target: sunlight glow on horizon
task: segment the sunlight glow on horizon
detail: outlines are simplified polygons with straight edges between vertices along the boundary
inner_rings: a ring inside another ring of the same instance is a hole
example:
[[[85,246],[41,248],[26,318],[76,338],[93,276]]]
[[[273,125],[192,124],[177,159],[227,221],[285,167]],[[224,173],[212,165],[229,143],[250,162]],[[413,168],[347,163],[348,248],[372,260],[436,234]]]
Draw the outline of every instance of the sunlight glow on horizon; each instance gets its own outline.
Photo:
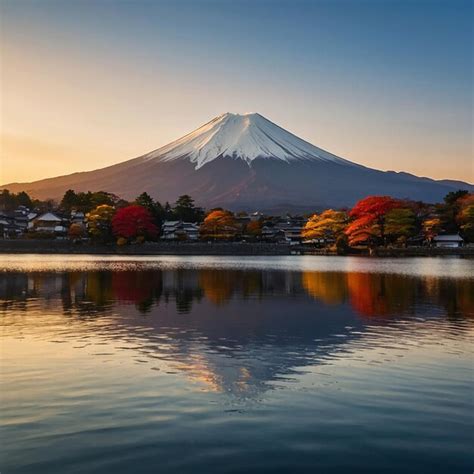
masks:
[[[472,127],[472,26],[469,20],[473,5],[463,0],[450,3],[399,0],[384,6],[365,0],[353,2],[301,1],[296,9],[291,3],[278,0],[270,5],[262,0],[253,5],[244,0],[234,3],[209,1],[149,2],[145,0],[130,3],[107,0],[96,4],[47,0],[40,5],[30,0],[20,2],[6,1],[0,5],[2,20],[0,156],[0,184],[27,181],[100,168],[145,154],[185,135],[222,113],[255,111],[303,139],[341,157],[377,169],[409,172],[417,175],[474,182]],[[316,18],[325,18],[316,31],[311,22]],[[232,25],[224,23],[232,16]]]

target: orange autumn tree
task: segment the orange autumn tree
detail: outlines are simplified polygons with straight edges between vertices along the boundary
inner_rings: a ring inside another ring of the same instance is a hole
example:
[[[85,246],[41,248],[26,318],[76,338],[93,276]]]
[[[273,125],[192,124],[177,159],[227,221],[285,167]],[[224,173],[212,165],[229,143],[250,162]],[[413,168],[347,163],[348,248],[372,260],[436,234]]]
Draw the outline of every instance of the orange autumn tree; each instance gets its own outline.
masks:
[[[386,233],[385,229],[386,223],[386,214],[396,208],[401,207],[402,202],[389,196],[370,196],[357,202],[348,215],[354,220],[346,227],[345,233],[349,240],[349,245],[355,245],[365,243],[372,245],[380,244],[385,245],[386,241]]]
[[[233,213],[229,211],[221,209],[216,209],[209,212],[200,228],[200,235],[202,239],[225,240],[234,238],[240,230],[240,227],[235,218]]]
[[[246,225],[245,232],[247,234],[251,237],[256,238],[260,237],[262,233],[262,222],[258,220],[252,220]]]

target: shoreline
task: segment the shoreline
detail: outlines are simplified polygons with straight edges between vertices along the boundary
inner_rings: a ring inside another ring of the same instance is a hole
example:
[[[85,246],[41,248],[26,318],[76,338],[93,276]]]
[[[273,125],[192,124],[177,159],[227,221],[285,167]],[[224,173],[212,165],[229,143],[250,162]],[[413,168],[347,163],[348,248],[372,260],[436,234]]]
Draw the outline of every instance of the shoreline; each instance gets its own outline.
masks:
[[[0,254],[79,254],[132,255],[167,255],[258,256],[327,255],[336,256],[335,252],[325,249],[318,249],[299,246],[291,246],[286,244],[246,242],[219,242],[215,243],[195,242],[149,242],[142,244],[134,244],[125,246],[92,244],[88,243],[75,244],[69,241],[29,240],[10,240],[0,240]],[[406,248],[377,248],[371,256],[391,258],[395,257],[450,256],[459,256],[474,257],[474,247],[447,248],[410,247]],[[368,251],[361,250],[357,252],[349,252],[347,256],[370,256]]]

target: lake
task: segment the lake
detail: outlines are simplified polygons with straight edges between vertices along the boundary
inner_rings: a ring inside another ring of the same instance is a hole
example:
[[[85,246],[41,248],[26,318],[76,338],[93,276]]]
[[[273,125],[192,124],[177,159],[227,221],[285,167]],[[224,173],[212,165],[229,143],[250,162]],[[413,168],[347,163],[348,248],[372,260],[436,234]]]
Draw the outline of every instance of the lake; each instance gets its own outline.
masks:
[[[2,255],[0,278],[1,356],[0,473],[274,473],[471,473],[474,465],[474,259],[446,258],[377,259],[350,257],[141,257],[42,255]]]

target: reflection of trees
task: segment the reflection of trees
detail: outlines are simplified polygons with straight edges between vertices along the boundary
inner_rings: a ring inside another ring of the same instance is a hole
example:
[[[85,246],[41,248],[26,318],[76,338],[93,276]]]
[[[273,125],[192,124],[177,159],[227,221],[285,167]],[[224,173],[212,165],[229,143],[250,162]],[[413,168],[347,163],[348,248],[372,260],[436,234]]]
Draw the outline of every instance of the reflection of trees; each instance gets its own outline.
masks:
[[[23,313],[30,309],[34,315],[68,317],[68,325],[55,324],[63,334],[89,335],[107,340],[126,341],[145,359],[158,360],[203,384],[209,389],[246,397],[254,397],[269,389],[275,381],[292,375],[305,366],[321,363],[333,354],[344,351],[348,344],[357,343],[365,337],[364,328],[377,326],[383,336],[395,327],[397,331],[413,331],[417,328],[438,328],[423,323],[405,324],[410,314],[438,317],[446,313],[451,318],[474,315],[474,280],[363,273],[262,271],[256,270],[181,270],[168,270],[10,273],[0,274],[0,305],[16,318],[12,306]],[[355,317],[354,312],[366,316],[394,316],[389,320],[380,319],[375,325]],[[137,321],[137,312],[148,312],[145,332]],[[106,324],[79,324],[86,317],[100,321],[101,315]],[[456,337],[461,337],[462,325],[454,326]],[[404,316],[403,324],[398,325],[396,316]],[[186,318],[176,316],[181,312],[188,313]],[[366,343],[377,343],[376,339],[368,338]]]
[[[227,302],[231,298],[232,294],[237,287],[236,271],[217,272],[214,270],[201,270],[199,273],[199,283],[202,288],[207,299],[216,305],[221,305]]]
[[[310,296],[323,302],[329,304],[338,304],[342,303],[346,300],[348,295],[347,274],[339,272],[302,272],[302,286]]]
[[[395,316],[405,314],[423,301],[444,308],[449,316],[465,316],[474,314],[474,279],[455,279],[432,277],[417,277],[404,275],[354,272],[295,272],[252,270],[217,270],[213,269],[191,270],[173,270],[113,271],[35,272],[29,273],[11,272],[0,274],[0,308],[7,309],[13,305],[20,310],[29,299],[39,297],[45,301],[61,298],[64,313],[96,314],[109,309],[115,304],[134,304],[140,312],[148,312],[163,299],[166,303],[173,300],[179,313],[190,313],[194,302],[205,300],[215,306],[227,305],[234,299],[254,298],[259,301],[272,296],[298,295],[304,292],[324,304],[335,305],[348,302],[357,313],[364,316]]]
[[[427,296],[436,304],[442,307],[446,310],[448,316],[453,317],[474,317],[474,280],[470,279],[461,279],[459,280],[442,278],[429,278],[426,282],[425,289]]]
[[[363,273],[349,273],[347,279],[351,305],[360,313],[365,316],[386,315],[389,313],[388,301],[387,300],[385,280],[381,278],[382,275],[377,274],[375,279],[371,274]]]
[[[446,279],[434,277],[418,277],[395,274],[349,272],[350,273],[322,272],[303,272],[301,276],[302,286],[310,296],[327,304],[339,304],[349,300],[353,309],[363,316],[394,316],[404,314],[422,300],[427,299],[446,309],[448,315],[472,315],[474,311],[474,281],[467,279]]]
[[[94,271],[85,273],[85,298],[99,307],[105,306],[113,300],[114,296],[111,283],[112,279],[112,272]]]

